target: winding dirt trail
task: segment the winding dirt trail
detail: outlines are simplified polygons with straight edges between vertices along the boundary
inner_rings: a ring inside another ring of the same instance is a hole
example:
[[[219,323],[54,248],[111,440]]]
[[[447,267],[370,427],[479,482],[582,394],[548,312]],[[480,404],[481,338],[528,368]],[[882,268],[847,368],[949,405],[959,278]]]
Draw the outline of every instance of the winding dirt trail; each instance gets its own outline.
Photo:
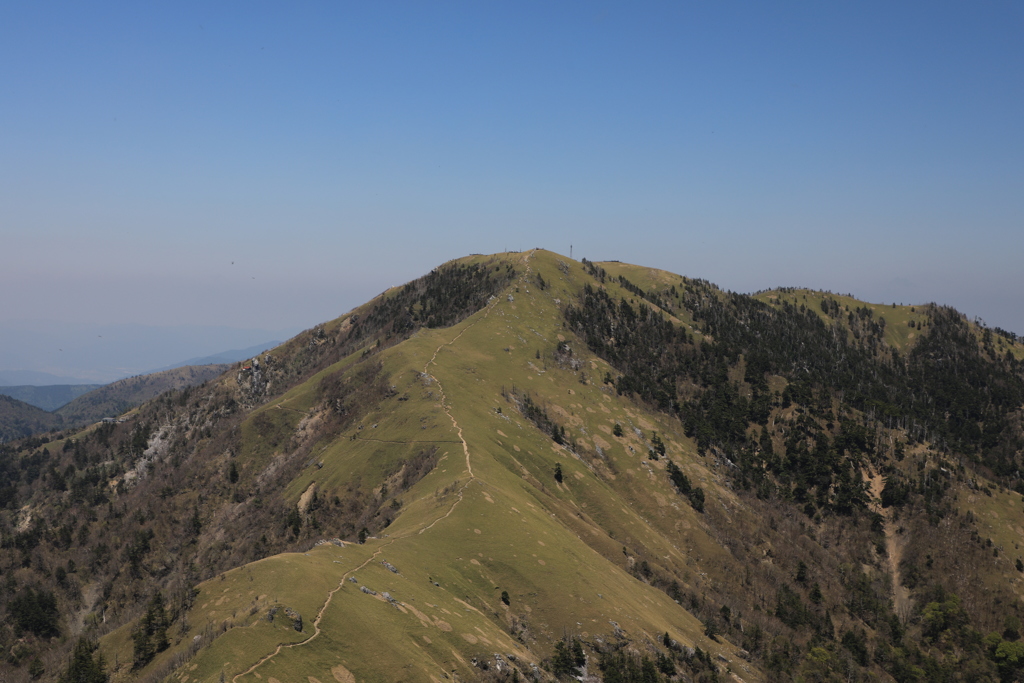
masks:
[[[496,297],[484,310],[484,315],[466,327],[452,339],[439,345],[424,366],[423,375],[430,377],[437,386],[441,399],[441,405],[456,431],[464,452],[466,467],[469,479],[458,491],[458,497],[447,512],[426,526],[418,530],[417,534],[422,534],[441,521],[448,518],[463,499],[465,490],[474,482],[479,481],[473,471],[468,444],[463,435],[463,430],[451,411],[451,406],[440,382],[437,377],[427,371],[430,365],[436,365],[437,354],[446,346],[451,346],[470,329],[487,317],[500,300]],[[290,649],[307,645],[319,636],[321,632],[319,625],[335,594],[344,587],[345,581],[354,573],[364,568],[376,559],[388,546],[409,535],[405,534],[395,537],[380,547],[366,560],[358,566],[344,573],[337,586],[330,591],[313,622],[314,632],[308,639],[293,643],[282,643],[246,670],[233,676],[232,683],[238,683],[239,678],[253,673],[264,664],[272,660],[284,649]],[[535,251],[531,250],[524,255],[525,271],[518,281],[523,282],[530,271],[529,261]]]
[[[463,430],[454,416],[451,411],[451,406],[444,391],[442,384],[434,375],[428,372],[428,367],[432,364],[436,364],[436,359],[437,355],[444,346],[448,346],[454,344],[464,333],[474,326],[470,325],[448,342],[439,346],[434,352],[430,360],[425,364],[423,374],[429,377],[437,386],[440,396],[440,400],[442,408],[451,421],[453,426],[457,431],[458,438],[461,443],[465,455],[466,469],[471,482],[475,477],[472,468],[468,444],[463,435]],[[488,307],[484,317],[488,314],[494,305]]]
[[[424,366],[423,375],[431,378],[437,385],[441,398],[441,405],[456,430],[464,451],[467,472],[470,480],[466,485],[467,486],[476,478],[473,472],[468,444],[463,435],[463,430],[451,411],[451,407],[441,383],[436,376],[430,373],[427,369],[432,365],[436,365],[436,359],[438,354],[444,347],[453,345],[468,331],[477,324],[486,319],[500,300],[496,297],[485,308],[484,315],[466,327],[457,335],[453,339],[438,346],[431,357]],[[519,282],[524,282],[531,269],[529,262],[535,252],[531,250],[525,254],[523,260],[526,266],[524,273],[519,277]]]
[[[460,443],[459,441],[453,440],[407,440],[409,441],[377,439],[373,438],[356,437],[355,440],[360,441],[366,441],[379,443],[400,444],[429,443]]]
[[[377,558],[384,550],[399,538],[395,538],[384,544],[373,553],[370,557],[357,567],[346,572],[342,577],[337,586],[328,593],[325,601],[319,610],[313,622],[314,632],[308,639],[293,643],[282,643],[277,646],[274,651],[260,659],[247,670],[237,674],[232,679],[232,683],[237,683],[239,678],[254,672],[258,668],[275,657],[284,649],[289,649],[306,645],[319,636],[321,632],[319,625],[326,610],[329,606],[334,596],[343,586],[348,577],[367,566]]]

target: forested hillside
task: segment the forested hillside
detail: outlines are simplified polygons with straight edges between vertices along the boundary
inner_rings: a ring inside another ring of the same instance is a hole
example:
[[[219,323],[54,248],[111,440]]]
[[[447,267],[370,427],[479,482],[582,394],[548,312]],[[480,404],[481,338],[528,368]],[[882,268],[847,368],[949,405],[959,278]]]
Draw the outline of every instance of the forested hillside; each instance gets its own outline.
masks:
[[[794,505],[812,524],[827,525],[842,517],[869,523],[879,556],[886,556],[886,508],[904,536],[891,577],[918,594],[919,615],[893,612],[902,605],[862,579],[844,579],[843,605],[870,629],[844,633],[841,643],[863,665],[870,650],[882,668],[898,680],[952,680],[964,671],[1016,680],[1018,633],[1022,603],[1004,587],[977,583],[994,557],[1008,550],[1014,555],[1003,562],[1022,572],[1020,538],[1010,548],[996,547],[973,526],[973,512],[960,515],[960,496],[977,489],[982,476],[1002,489],[1024,493],[1020,472],[1023,444],[1024,366],[1015,334],[977,327],[954,309],[933,304],[914,308],[902,325],[923,331],[912,344],[890,344],[885,317],[868,306],[842,306],[828,293],[813,293],[814,305],[787,289],[760,298],[723,291],[704,281],[687,279],[645,290],[619,274],[617,284],[635,297],[614,298],[604,287],[586,285],[577,304],[565,308],[570,328],[621,372],[613,380],[618,393],[637,396],[678,418],[702,455],[724,462],[733,485],[762,499]],[[797,631],[811,631],[809,644],[835,635],[832,615],[805,608],[798,593],[781,588],[775,614]],[[910,617],[918,618],[925,647],[919,649],[903,639]],[[610,278],[602,266],[587,262],[588,272],[603,284]],[[969,595],[973,611],[965,611],[953,589]],[[693,334],[669,319],[676,316],[693,321]],[[805,595],[811,606],[823,603],[820,588]],[[806,565],[800,562],[795,583],[807,585]],[[884,482],[872,506],[871,477]],[[951,543],[960,547],[960,557],[938,552]],[[906,311],[892,305],[893,318],[906,318]],[[983,644],[981,628],[995,629]]]

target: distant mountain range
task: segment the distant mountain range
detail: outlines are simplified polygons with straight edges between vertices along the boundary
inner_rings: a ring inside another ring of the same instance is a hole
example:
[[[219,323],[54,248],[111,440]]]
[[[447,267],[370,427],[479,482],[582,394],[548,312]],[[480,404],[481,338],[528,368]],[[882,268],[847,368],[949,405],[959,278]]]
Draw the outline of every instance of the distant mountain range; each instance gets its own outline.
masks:
[[[48,431],[78,427],[96,422],[105,417],[115,417],[167,391],[195,386],[218,376],[230,368],[229,364],[209,364],[175,368],[159,372],[127,378],[105,385],[94,387],[50,412],[24,401],[0,393],[0,443]],[[52,387],[12,387],[28,393],[36,389],[36,398],[43,397],[56,402],[61,392],[77,391],[90,385],[66,386]]]
[[[232,363],[251,358],[282,343],[278,341],[270,341],[243,349],[235,349],[208,356],[192,358],[188,360],[152,370],[150,372],[160,372],[180,367]]]
[[[79,385],[89,383],[79,378],[30,370],[0,370],[0,391],[7,388],[17,386],[42,386],[65,385]]]
[[[30,371],[0,371],[0,380],[12,378],[34,380],[40,383],[0,387],[0,443],[46,431],[76,427],[124,412],[166,391],[196,385],[213,378],[225,371],[231,363],[250,358],[276,345],[280,342],[268,342],[248,348],[228,350],[211,356],[199,357],[106,384],[80,384],[45,373]],[[53,385],[50,380],[65,380]]]
[[[171,326],[57,323],[52,321],[17,321],[3,320],[0,324],[0,386],[76,384],[103,384],[123,378],[188,364],[205,364],[209,362],[225,362],[219,358],[227,348],[243,353],[250,347],[266,348],[266,340],[287,339],[300,330],[237,329],[220,326]],[[232,357],[228,362],[240,359]]]
[[[34,371],[0,371],[0,395],[4,395],[47,411],[54,411],[82,395],[106,385],[103,384],[85,384],[71,379]],[[277,341],[272,341],[242,349],[235,349],[208,356],[192,358],[188,360],[158,368],[139,374],[149,375],[187,366],[221,365],[240,361],[254,356],[281,343]],[[4,384],[10,382],[10,387]]]
[[[230,364],[205,364],[185,366],[124,379],[105,385],[85,394],[56,410],[54,414],[60,417],[68,424],[87,424],[106,417],[114,417],[170,390],[178,390],[198,385],[222,374],[229,369]]]
[[[97,384],[57,384],[40,386],[32,385],[8,386],[0,386],[0,395],[7,396],[49,412],[54,411],[78,397],[105,385]]]

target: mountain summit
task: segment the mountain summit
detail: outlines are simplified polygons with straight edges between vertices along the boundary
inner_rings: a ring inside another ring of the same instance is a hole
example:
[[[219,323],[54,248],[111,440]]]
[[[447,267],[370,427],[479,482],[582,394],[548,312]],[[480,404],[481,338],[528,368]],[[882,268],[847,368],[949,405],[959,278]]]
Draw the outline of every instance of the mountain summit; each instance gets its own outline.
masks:
[[[1024,347],[1011,333],[979,327],[948,307],[876,305],[829,293],[784,288],[749,296],[722,291],[707,282],[628,264],[577,262],[550,252],[536,250],[454,260],[197,387],[164,394],[125,415],[125,421],[15,444],[0,459],[5,617],[2,637],[8,681],[102,669],[115,681],[322,681],[587,680],[623,681],[896,680],[1013,680],[1024,661],[1021,463]]]

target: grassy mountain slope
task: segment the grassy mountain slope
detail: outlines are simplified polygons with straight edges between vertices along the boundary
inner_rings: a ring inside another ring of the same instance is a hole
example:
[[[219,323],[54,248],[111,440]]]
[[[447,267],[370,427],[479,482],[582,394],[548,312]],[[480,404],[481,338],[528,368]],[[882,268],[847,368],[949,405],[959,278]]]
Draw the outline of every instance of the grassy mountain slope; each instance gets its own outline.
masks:
[[[557,396],[567,414],[609,396],[598,387],[581,385],[575,371],[542,370],[535,352],[557,344],[560,326],[553,298],[528,295],[530,270],[525,270],[513,290],[455,328],[422,330],[401,345],[380,352],[378,359],[391,382],[390,397],[364,417],[352,431],[315,450],[318,462],[300,473],[287,488],[295,505],[312,485],[328,500],[352,480],[371,481],[378,492],[413,449],[436,448],[437,467],[388,506],[395,518],[364,545],[340,550],[331,544],[291,561],[296,582],[318,565],[332,571],[334,592],[322,623],[333,623],[331,634],[279,654],[259,668],[291,678],[311,659],[342,665],[360,679],[393,680],[438,678],[453,671],[473,677],[473,661],[494,666],[492,651],[514,656],[525,674],[565,632],[614,639],[611,620],[632,637],[654,640],[669,631],[678,641],[732,654],[733,646],[704,639],[701,624],[662,592],[637,581],[628,572],[623,546],[584,513],[589,500],[615,495],[592,471],[594,465],[579,460],[514,412],[514,404],[502,396],[502,385],[537,383],[537,395]],[[259,660],[251,630],[264,630],[265,612],[258,609],[244,624],[230,630],[196,660],[200,670],[212,662],[232,678]],[[260,410],[288,415],[295,423],[311,413],[315,378]],[[341,618],[349,606],[364,609],[375,606],[372,625]],[[630,526],[644,531],[640,515],[614,522],[626,543],[631,539]],[[402,610],[360,591],[362,585],[395,598]],[[217,648],[234,648],[253,658],[227,661]],[[613,413],[592,413],[596,434]],[[554,464],[562,466],[563,484],[554,480]],[[519,340],[525,330],[537,338],[532,345]],[[385,559],[400,570],[396,576],[379,563]],[[636,458],[622,452],[623,464],[636,465]],[[502,605],[500,591],[508,591],[511,605]],[[539,653],[526,648],[531,640],[540,642]],[[381,669],[381,661],[394,661],[395,670]],[[394,643],[410,643],[396,656]],[[251,445],[251,455],[260,458],[260,447]],[[361,584],[342,581],[354,573]],[[330,675],[329,667],[309,674]],[[343,558],[327,565],[324,556]],[[631,504],[619,498],[617,509]]]
[[[1015,472],[1020,463],[1020,344],[936,306],[891,308],[798,289],[734,296],[704,282],[627,264],[572,262],[548,251],[460,259],[314,329],[196,389],[172,392],[140,407],[131,423],[98,427],[62,441],[25,447],[9,456],[1,558],[8,616],[50,590],[60,614],[51,624],[64,636],[98,638],[113,680],[506,680],[559,675],[578,641],[589,673],[610,680],[951,680],[969,669],[976,680],[1013,680],[1021,605],[1024,513]],[[63,666],[65,648],[42,646],[48,623],[14,621],[0,637],[25,645],[11,681],[37,663],[51,676]]]

